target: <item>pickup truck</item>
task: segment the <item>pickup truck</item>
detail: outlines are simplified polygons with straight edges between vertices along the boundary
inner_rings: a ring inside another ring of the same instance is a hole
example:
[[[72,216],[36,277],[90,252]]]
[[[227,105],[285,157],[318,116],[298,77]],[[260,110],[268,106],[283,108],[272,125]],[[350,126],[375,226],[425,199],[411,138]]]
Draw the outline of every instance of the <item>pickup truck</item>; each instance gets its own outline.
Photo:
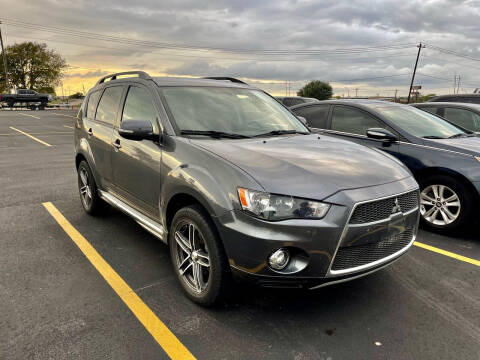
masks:
[[[52,96],[48,94],[37,93],[36,91],[28,89],[18,89],[16,94],[0,94],[0,102],[6,102],[9,107],[13,107],[16,103],[40,103],[38,106],[39,109],[43,110]],[[34,104],[29,105],[30,108],[34,108],[37,106]]]

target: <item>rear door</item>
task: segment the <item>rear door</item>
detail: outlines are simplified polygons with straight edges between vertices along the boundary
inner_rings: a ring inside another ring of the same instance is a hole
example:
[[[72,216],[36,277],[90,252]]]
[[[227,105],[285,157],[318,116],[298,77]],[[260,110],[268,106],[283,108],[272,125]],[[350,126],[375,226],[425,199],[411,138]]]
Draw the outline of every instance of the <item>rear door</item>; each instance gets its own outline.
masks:
[[[159,218],[160,169],[162,152],[160,145],[156,142],[149,140],[136,141],[123,138],[118,133],[118,128],[124,119],[137,120],[150,120],[155,134],[160,134],[159,116],[149,89],[140,84],[136,84],[129,87],[122,109],[119,121],[114,129],[112,142],[114,146],[112,154],[113,178],[115,190],[124,200],[148,216],[155,218]]]
[[[395,156],[398,156],[399,146],[399,142],[390,143],[375,139],[369,138],[366,135],[366,131],[371,128],[383,128],[387,129],[399,137],[398,133],[379,119],[370,113],[355,107],[344,105],[335,105],[332,110],[327,132],[333,135],[368,146],[377,148],[390,153]]]
[[[111,156],[113,127],[119,113],[119,106],[125,86],[119,85],[117,86],[111,86],[90,95],[89,102],[87,106],[87,113],[88,121],[84,121],[85,129],[95,163],[94,165],[97,172],[100,177],[101,184],[104,189],[109,189],[112,178]],[[98,104],[95,108],[95,99],[99,98]],[[92,108],[90,108],[90,101],[92,101]]]

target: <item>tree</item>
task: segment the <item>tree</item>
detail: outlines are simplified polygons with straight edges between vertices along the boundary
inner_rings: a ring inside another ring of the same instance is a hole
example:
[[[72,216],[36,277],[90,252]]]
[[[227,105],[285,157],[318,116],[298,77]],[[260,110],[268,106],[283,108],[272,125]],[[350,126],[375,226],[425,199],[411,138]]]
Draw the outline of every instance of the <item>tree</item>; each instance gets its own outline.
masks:
[[[59,54],[56,51],[47,49],[47,45],[34,42],[26,42],[12,45],[5,48],[10,86],[14,85],[18,88],[36,89],[48,88],[52,88],[60,84],[61,79],[67,67],[66,60]]]
[[[79,92],[77,92],[67,97],[71,98],[69,99],[83,99],[84,97],[83,93]]]
[[[333,93],[332,88],[329,83],[324,82],[316,80],[311,81],[298,91],[297,94],[298,96],[315,98],[319,100],[325,100],[330,99]]]

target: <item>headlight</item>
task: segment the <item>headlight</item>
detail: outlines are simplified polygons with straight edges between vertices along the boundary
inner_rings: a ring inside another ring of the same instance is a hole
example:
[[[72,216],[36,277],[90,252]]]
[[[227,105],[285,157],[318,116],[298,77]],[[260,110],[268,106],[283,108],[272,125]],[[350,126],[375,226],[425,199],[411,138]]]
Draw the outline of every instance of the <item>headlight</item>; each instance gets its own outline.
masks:
[[[480,161],[480,156],[476,156],[474,157],[479,163]]]
[[[331,205],[325,203],[298,198],[290,196],[278,195],[257,191],[242,188],[238,188],[238,194],[242,208],[252,214],[262,219],[271,221],[297,218],[300,219],[320,219],[324,217]]]

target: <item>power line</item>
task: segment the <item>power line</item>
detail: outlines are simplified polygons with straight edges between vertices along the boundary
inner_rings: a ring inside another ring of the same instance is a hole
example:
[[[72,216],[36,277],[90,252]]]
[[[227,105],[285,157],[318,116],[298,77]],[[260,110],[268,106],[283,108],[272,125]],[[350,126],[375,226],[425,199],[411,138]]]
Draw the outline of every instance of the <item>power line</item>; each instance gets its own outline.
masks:
[[[203,46],[149,41],[123,37],[114,36],[71,29],[37,24],[12,19],[0,18],[6,25],[25,28],[33,30],[42,31],[90,39],[134,45],[140,45],[154,48],[175,49],[179,49],[193,51],[216,51],[236,54],[240,53],[278,55],[291,55],[293,51],[298,55],[344,54],[372,52],[377,51],[385,51],[403,49],[412,47],[412,44],[381,45],[364,47],[328,49],[285,49],[281,50],[277,49],[256,49],[226,48],[207,46]]]

